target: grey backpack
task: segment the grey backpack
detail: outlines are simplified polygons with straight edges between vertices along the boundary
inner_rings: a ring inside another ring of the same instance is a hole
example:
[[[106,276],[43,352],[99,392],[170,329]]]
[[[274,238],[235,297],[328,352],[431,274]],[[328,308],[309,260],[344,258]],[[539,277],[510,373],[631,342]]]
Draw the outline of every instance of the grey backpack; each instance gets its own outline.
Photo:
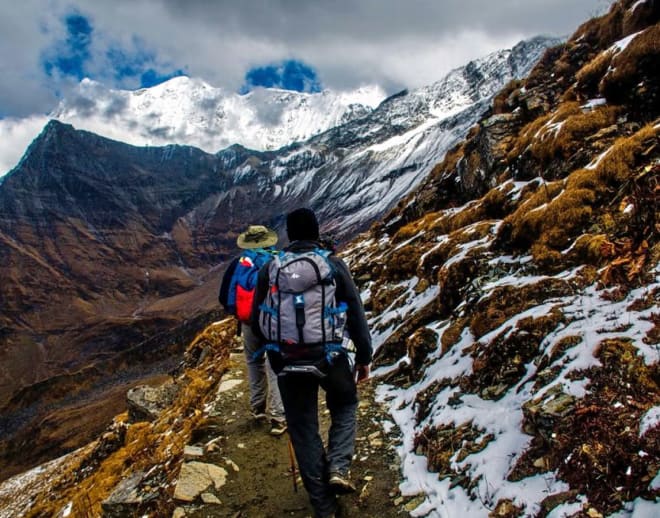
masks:
[[[300,348],[341,343],[345,328],[347,306],[344,302],[337,304],[335,296],[335,284],[332,267],[327,258],[331,252],[319,249],[302,253],[282,252],[269,263],[269,291],[264,303],[260,306],[259,325],[263,334],[270,343],[279,346],[300,346]]]

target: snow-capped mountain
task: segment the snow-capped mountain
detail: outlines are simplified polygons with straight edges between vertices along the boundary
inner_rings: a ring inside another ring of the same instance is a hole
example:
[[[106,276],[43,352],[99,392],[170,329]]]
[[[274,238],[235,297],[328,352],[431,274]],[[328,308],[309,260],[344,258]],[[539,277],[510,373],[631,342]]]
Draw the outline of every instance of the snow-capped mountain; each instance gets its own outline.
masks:
[[[236,183],[245,182],[247,177],[258,178],[257,184],[261,197],[285,206],[293,199],[307,203],[318,210],[326,224],[326,230],[343,237],[363,228],[390,208],[424,178],[449,149],[462,139],[468,130],[488,108],[495,93],[511,80],[526,75],[547,47],[557,44],[560,40],[540,37],[520,43],[513,48],[496,52],[452,71],[446,77],[430,86],[411,91],[403,91],[388,98],[368,115],[327,131],[302,143],[283,148],[270,158],[246,163],[235,170]]]
[[[83,79],[72,94],[66,98],[48,115],[36,115],[23,119],[0,119],[0,184],[4,175],[17,164],[24,150],[50,120],[54,119],[109,138],[138,146],[162,146],[172,144],[191,145],[211,154],[235,144],[261,151],[276,149],[296,141],[303,141],[330,128],[361,117],[373,110],[387,96],[379,86],[365,86],[352,91],[343,92],[327,90],[317,93],[305,93],[275,89],[258,88],[244,95],[214,87],[200,79],[180,76],[153,87],[135,91],[115,90],[89,79]]]
[[[0,186],[0,278],[0,296],[4,304],[0,320],[6,345],[0,353],[0,404],[11,402],[4,411],[16,436],[30,431],[21,420],[51,409],[48,395],[68,393],[66,389],[49,385],[71,382],[64,374],[104,357],[102,369],[93,374],[100,380],[112,377],[112,364],[104,355],[114,355],[118,363],[156,351],[171,360],[171,335],[184,336],[196,322],[216,310],[219,267],[234,252],[237,233],[255,221],[275,228],[283,235],[283,214],[297,206],[312,206],[319,215],[324,230],[346,240],[376,220],[427,177],[449,148],[458,143],[489,107],[494,93],[515,77],[524,76],[554,39],[537,38],[471,63],[427,88],[401,92],[381,102],[376,108],[303,141],[274,150],[255,151],[236,144],[212,154],[190,146],[135,147],[52,120]],[[105,115],[128,113],[126,100],[103,108]],[[20,457],[26,465],[53,452],[34,448],[31,458]],[[171,100],[171,122],[186,118],[172,115],[175,108],[185,112],[185,103]],[[163,325],[171,331],[150,338]],[[136,366],[136,377],[147,368],[147,363]],[[27,369],[23,357],[35,358]],[[130,94],[131,104],[141,96]],[[64,430],[77,429],[64,422]]]
[[[303,141],[325,130],[366,115],[386,97],[381,87],[371,86],[347,92],[324,91],[319,93],[305,93],[275,89],[258,88],[244,95],[213,87],[201,79],[180,76],[153,87],[135,91],[113,90],[89,79],[82,80],[74,95],[62,101],[51,114],[52,118],[101,135],[135,145],[161,146],[174,143],[194,146],[212,154],[235,143],[256,150],[276,149],[296,141]]]

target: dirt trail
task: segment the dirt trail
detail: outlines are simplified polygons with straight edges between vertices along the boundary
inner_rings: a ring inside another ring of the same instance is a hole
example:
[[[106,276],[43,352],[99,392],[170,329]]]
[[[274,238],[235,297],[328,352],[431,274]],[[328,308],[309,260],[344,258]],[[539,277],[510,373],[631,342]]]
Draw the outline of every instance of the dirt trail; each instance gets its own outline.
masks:
[[[215,439],[216,450],[206,454],[202,460],[224,467],[228,473],[226,484],[215,493],[221,503],[182,506],[174,515],[199,518],[204,517],[259,518],[310,517],[312,513],[306,492],[298,478],[298,491],[294,492],[287,433],[278,437],[270,436],[268,424],[257,422],[250,418],[245,362],[242,352],[236,350],[231,357],[232,368],[225,374],[207,424],[193,435],[193,443],[201,445]],[[399,463],[391,441],[381,426],[385,412],[373,400],[374,385],[370,382],[361,386],[356,451],[352,474],[359,490],[354,494],[340,497],[343,517],[376,517],[383,518],[408,516],[398,495]],[[328,422],[324,402],[320,401],[323,436],[327,430]]]

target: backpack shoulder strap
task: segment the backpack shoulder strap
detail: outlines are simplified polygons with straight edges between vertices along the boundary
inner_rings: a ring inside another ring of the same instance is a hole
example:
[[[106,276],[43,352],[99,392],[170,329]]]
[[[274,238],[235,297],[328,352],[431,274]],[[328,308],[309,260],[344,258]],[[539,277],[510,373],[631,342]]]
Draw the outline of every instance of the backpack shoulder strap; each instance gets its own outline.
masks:
[[[333,251],[318,247],[313,251],[323,258],[327,264],[331,273],[331,276],[334,277],[336,273],[336,268],[330,259],[330,256],[334,255]]]

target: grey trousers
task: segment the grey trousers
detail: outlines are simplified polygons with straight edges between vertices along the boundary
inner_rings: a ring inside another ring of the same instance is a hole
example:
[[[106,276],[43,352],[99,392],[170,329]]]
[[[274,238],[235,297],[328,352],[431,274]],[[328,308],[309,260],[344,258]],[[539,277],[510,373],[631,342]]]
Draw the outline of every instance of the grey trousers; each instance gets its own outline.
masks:
[[[312,375],[304,374],[290,374],[279,376],[278,380],[287,418],[288,429],[295,452],[304,486],[308,493],[316,517],[332,516],[337,507],[336,497],[328,483],[328,474],[332,471],[339,471],[345,474],[350,467],[354,451],[356,428],[356,413],[358,401],[356,386],[346,355],[341,355],[334,361],[325,378],[320,379]],[[326,391],[326,403],[331,415],[331,424],[328,434],[327,452],[319,432],[318,409],[318,390],[320,386]]]
[[[255,359],[254,354],[261,346],[248,324],[241,323],[241,335],[243,339],[244,351],[246,359],[250,394],[250,403],[253,413],[263,413],[268,412],[270,418],[279,420],[284,419],[284,411],[278,386],[277,377],[271,367],[265,354]]]

